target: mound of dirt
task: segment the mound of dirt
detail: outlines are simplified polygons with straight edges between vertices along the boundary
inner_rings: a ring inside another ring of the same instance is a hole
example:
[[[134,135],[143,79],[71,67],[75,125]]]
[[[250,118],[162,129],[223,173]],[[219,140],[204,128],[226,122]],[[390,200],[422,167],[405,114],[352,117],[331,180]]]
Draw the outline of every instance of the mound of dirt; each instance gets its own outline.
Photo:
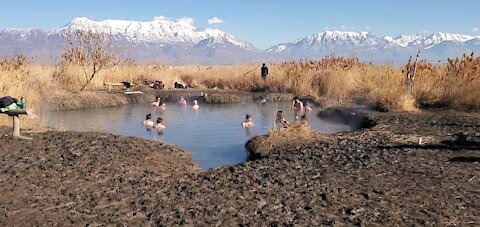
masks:
[[[205,172],[199,172],[190,155],[177,147],[146,140],[100,133],[47,132],[31,134],[33,141],[14,140],[2,133],[0,151],[0,224],[5,225],[109,225],[113,224],[170,226],[175,225],[223,226],[240,225],[290,225],[313,226],[325,225],[392,226],[433,225],[478,226],[480,222],[480,115],[474,114],[440,111],[411,113],[368,113],[367,117],[377,125],[358,131],[322,136],[322,140],[314,138],[296,143],[286,143],[282,146],[267,146],[270,154],[264,158],[232,166],[221,167]]]
[[[27,226],[36,225],[75,225],[119,223],[134,225],[148,222],[147,205],[144,201],[149,198],[147,191],[152,195],[161,190],[180,175],[196,173],[200,170],[193,161],[190,154],[176,146],[130,137],[115,136],[110,134],[98,133],[51,132],[23,134],[33,137],[33,140],[14,140],[9,135],[11,129],[1,128],[0,163],[1,167],[0,178],[0,224]]]

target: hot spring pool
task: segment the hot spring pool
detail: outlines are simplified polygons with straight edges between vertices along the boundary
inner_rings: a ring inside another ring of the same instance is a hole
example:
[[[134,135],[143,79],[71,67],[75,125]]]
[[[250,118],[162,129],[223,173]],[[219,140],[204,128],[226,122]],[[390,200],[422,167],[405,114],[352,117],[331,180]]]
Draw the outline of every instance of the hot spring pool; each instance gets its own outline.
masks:
[[[291,122],[294,118],[293,112],[290,108],[291,102],[279,103],[269,103],[262,105],[252,102],[253,103],[229,104],[200,104],[199,110],[195,111],[190,107],[182,107],[173,103],[167,103],[167,108],[163,112],[157,107],[153,107],[148,104],[133,104],[117,107],[84,109],[68,111],[57,111],[47,112],[42,115],[43,121],[50,127],[73,131],[96,131],[112,133],[119,135],[140,137],[146,139],[160,141],[171,144],[176,144],[189,151],[198,164],[204,169],[243,162],[247,157],[247,153],[244,147],[245,142],[253,136],[265,134],[269,128],[272,128],[277,110],[283,110],[285,118]],[[316,117],[316,109],[307,114],[310,126],[317,131],[328,133],[351,130],[350,126],[346,125],[328,123]],[[142,123],[148,113],[152,113],[152,120],[156,121],[157,117],[163,117],[166,128],[162,133],[158,133],[156,129],[147,130]],[[244,119],[246,113],[252,115],[255,126],[247,129],[240,127],[241,123]]]

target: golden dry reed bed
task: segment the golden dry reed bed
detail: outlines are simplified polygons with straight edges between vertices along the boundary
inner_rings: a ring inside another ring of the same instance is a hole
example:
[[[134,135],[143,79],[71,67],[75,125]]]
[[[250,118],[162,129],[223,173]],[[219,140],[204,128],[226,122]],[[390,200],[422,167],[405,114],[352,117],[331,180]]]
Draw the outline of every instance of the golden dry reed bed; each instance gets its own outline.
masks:
[[[57,65],[46,65],[34,64],[22,56],[0,59],[0,96],[8,95],[18,97],[23,96],[27,98],[29,107],[37,109],[46,104],[50,96],[80,96],[85,93],[91,95],[93,90],[104,89],[104,82],[130,81],[142,85],[144,80],[152,81],[161,80],[169,87],[175,81],[182,82],[190,87],[213,88],[236,91],[264,91],[292,93],[298,95],[311,95],[317,97],[326,97],[340,102],[356,97],[364,98],[372,105],[393,111],[412,110],[419,104],[423,104],[465,110],[480,110],[480,57],[475,57],[473,53],[449,60],[447,64],[431,64],[420,60],[415,71],[413,94],[410,95],[405,85],[407,72],[413,70],[413,61],[408,62],[404,67],[374,65],[361,63],[358,59],[328,56],[318,61],[296,61],[268,64],[270,72],[267,81],[261,80],[259,65],[201,66],[138,65],[131,62],[125,62],[103,70],[96,75],[83,92],[78,92],[88,79],[80,65],[64,62]],[[3,115],[0,120],[1,125],[10,124],[10,119]]]

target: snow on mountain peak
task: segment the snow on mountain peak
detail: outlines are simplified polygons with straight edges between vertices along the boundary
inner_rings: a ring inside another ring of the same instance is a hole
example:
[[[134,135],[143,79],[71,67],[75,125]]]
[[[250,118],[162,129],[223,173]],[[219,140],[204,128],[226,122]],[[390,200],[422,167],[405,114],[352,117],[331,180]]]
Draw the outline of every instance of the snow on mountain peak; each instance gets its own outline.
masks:
[[[335,43],[339,43],[343,45],[376,45],[381,39],[378,37],[369,32],[365,32],[332,31],[327,31],[318,34],[324,34],[320,36],[323,38],[323,42]]]
[[[330,37],[353,37],[361,35],[360,33],[348,31],[340,31],[336,30],[330,31],[326,30],[328,31],[325,31],[318,34],[323,34]]]
[[[202,40],[213,37],[215,41],[224,39],[243,48],[250,47],[254,48],[251,44],[237,39],[230,35],[217,29],[197,29],[193,24],[193,19],[189,17],[185,17],[175,20],[161,16],[159,17],[154,17],[152,21],[143,21],[114,20],[110,19],[101,21],[96,21],[83,17],[76,18],[62,28],[52,31],[55,33],[72,31],[77,30],[88,30],[124,37],[134,42],[189,43],[195,44]]]
[[[436,59],[457,55],[471,50],[477,52],[480,47],[480,38],[467,35],[444,33],[439,32],[431,34],[402,35],[395,37],[386,36],[380,37],[368,32],[358,32],[334,30],[321,32],[304,37],[291,42],[279,44],[268,49],[264,52],[260,52],[252,45],[218,29],[208,28],[198,28],[194,26],[194,19],[187,17],[176,19],[159,16],[147,21],[112,20],[112,19],[97,21],[84,17],[75,18],[63,27],[48,32],[37,29],[5,29],[0,34],[0,53],[17,53],[19,48],[33,56],[44,54],[49,47],[54,54],[60,51],[63,34],[77,30],[87,30],[110,35],[124,47],[126,55],[130,56],[134,59],[142,59],[147,61],[168,59],[175,63],[196,61],[207,62],[233,62],[240,59],[271,58],[287,59],[296,58],[318,58],[328,54],[334,54],[363,57],[367,59],[401,59],[420,49],[424,50],[425,56]],[[37,52],[30,51],[37,46],[39,47]]]
[[[387,41],[388,42],[392,42],[394,39],[390,36],[383,36],[383,39]]]
[[[437,32],[426,37],[424,41],[424,43],[427,47],[430,46],[438,44],[444,41],[464,42],[470,40],[474,38],[474,37],[466,35],[456,34],[445,33]]]
[[[79,17],[75,18],[69,23],[74,24],[90,23],[94,22],[94,21],[86,17]]]
[[[429,35],[425,34],[407,35],[401,35],[395,38],[392,43],[402,47],[415,46],[421,45],[427,48],[434,46],[445,41],[464,42],[473,39],[474,37],[467,35],[455,34],[447,33],[438,32]]]
[[[475,37],[467,35],[444,33],[439,32],[432,34],[401,35],[394,38],[389,36],[379,37],[369,32],[363,32],[341,31],[336,30],[330,31],[325,31],[302,38],[289,43],[282,43],[265,50],[268,52],[286,53],[293,52],[297,53],[339,50],[362,48],[373,49],[379,50],[385,48],[408,48],[412,47],[416,49],[420,48],[425,49],[431,48],[439,44],[446,42],[452,42],[461,43],[475,39]]]
[[[332,31],[328,30],[302,38],[290,43],[283,43],[272,47],[266,50],[266,52],[285,52],[291,50],[295,51],[303,49],[307,51],[347,47],[352,48],[356,46],[374,46],[383,40],[369,32],[360,32],[342,31],[334,30]]]

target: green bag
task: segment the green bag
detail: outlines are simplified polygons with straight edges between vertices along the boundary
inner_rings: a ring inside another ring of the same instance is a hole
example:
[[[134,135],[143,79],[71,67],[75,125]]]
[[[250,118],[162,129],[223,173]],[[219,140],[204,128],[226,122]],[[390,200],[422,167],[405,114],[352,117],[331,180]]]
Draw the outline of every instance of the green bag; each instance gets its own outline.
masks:
[[[13,103],[8,106],[4,108],[1,108],[0,111],[3,113],[9,111],[7,110],[15,109],[19,109],[19,105],[18,107],[17,103]]]

